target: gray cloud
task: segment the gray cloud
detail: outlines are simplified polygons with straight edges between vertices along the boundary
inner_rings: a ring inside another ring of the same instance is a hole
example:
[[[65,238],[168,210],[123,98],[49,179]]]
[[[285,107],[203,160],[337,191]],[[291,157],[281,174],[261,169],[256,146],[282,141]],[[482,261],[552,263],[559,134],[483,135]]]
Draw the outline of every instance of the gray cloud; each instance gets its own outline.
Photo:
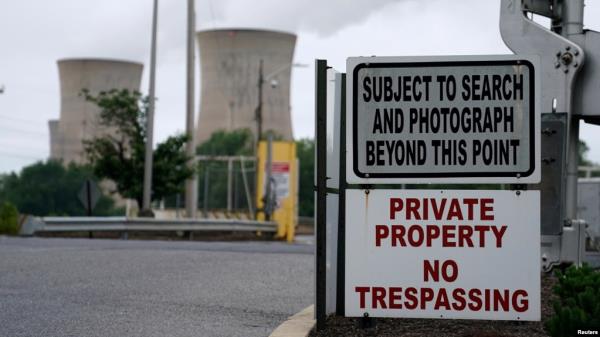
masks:
[[[335,68],[344,71],[346,57],[362,55],[401,55],[488,54],[508,53],[498,34],[498,0],[261,0],[196,0],[197,27],[201,29],[219,27],[248,27],[274,29],[296,32],[299,36],[296,52],[296,61],[311,64],[315,58],[326,58]],[[6,84],[6,92],[0,96],[0,115],[13,117],[0,119],[0,172],[17,169],[37,159],[45,159],[48,149],[47,120],[59,116],[59,92],[56,59],[68,57],[100,57],[126,59],[148,63],[149,58],[152,0],[64,0],[42,1],[6,1],[0,12],[0,84]],[[160,0],[158,52],[156,140],[184,129],[185,97],[185,64],[186,0]],[[314,85],[313,70],[306,68],[294,70],[292,81],[292,113],[295,135],[303,138],[313,133]],[[582,126],[582,135],[591,147],[591,159],[600,162],[600,141],[596,126]],[[600,30],[600,2],[588,0],[586,4],[586,27]],[[141,90],[147,90],[147,66]]]
[[[209,22],[199,22],[199,27],[209,27],[213,26],[222,27],[232,26],[269,28],[295,32],[302,31],[315,33],[320,36],[329,36],[348,26],[360,24],[367,20],[371,14],[380,11],[386,6],[408,0],[316,0],[294,1],[270,0],[257,1],[229,0],[201,0],[196,3],[200,6],[198,15]]]

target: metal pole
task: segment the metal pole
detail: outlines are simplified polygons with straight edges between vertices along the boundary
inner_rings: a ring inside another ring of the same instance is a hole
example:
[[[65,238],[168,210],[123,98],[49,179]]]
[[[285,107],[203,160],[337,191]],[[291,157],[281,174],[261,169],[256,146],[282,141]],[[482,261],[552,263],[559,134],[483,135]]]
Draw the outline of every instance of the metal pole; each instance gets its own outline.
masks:
[[[91,183],[89,179],[87,180],[86,181],[86,191],[87,211],[87,216],[92,216],[92,211],[91,192]]]
[[[327,68],[327,64],[326,60],[316,60],[315,65],[315,78],[316,82],[315,89],[315,105],[316,157],[316,266],[316,312],[317,330],[321,330],[325,328],[326,321],[326,173],[326,114],[327,78],[326,74]]]
[[[239,208],[239,204],[238,191],[238,175],[235,168],[232,167],[233,172],[232,177],[233,175],[233,199],[233,208],[236,212]]]
[[[227,172],[227,208],[228,212],[232,212],[233,196],[232,198],[233,192],[233,185],[232,187],[233,179],[232,175],[233,171],[233,164],[232,159],[234,158],[230,158],[228,159]]]
[[[262,116],[263,84],[263,60],[261,59],[259,63],[259,76],[257,86],[258,84],[258,99],[257,106],[255,114],[255,118],[257,123],[257,133],[255,138],[256,140],[254,148],[254,152],[258,164],[258,152],[259,146],[262,136]],[[259,187],[258,185],[259,171],[257,166],[254,177],[255,185],[255,193]],[[256,207],[254,208],[258,213],[258,200],[254,200]],[[255,219],[257,216],[257,212],[254,215]],[[264,202],[263,204],[263,210],[265,207]]]
[[[566,205],[565,214],[567,219],[572,220],[577,218],[577,191],[578,167],[579,118],[574,117],[572,110],[569,118],[569,123],[567,147],[567,160],[566,199]],[[561,34],[568,39],[577,42],[576,36],[583,34],[583,24],[584,0],[570,0],[563,3],[563,17]]]
[[[246,170],[245,166],[244,157],[240,155],[240,168],[242,176],[247,203],[250,214],[254,216],[256,214],[255,213],[251,196],[246,175]]]
[[[203,200],[204,204],[204,214],[205,218],[208,218],[208,196],[209,188],[208,190],[209,180],[209,170],[210,168],[208,164],[205,166],[204,185],[204,196]]]
[[[345,316],[345,258],[346,250],[345,243],[346,225],[345,227],[346,219],[345,206],[347,184],[346,181],[346,96],[346,74],[341,74],[341,94],[340,129],[340,149],[339,154],[340,158],[339,165],[339,180],[338,225],[337,250],[336,303],[336,315],[341,316]]]
[[[266,180],[265,190],[265,194],[263,198],[263,207],[265,215],[265,220],[270,221],[273,210],[273,206],[274,200],[272,200],[272,187],[271,183],[272,175],[272,149],[273,135],[269,133],[267,144],[267,152],[266,173],[265,182]]]
[[[294,215],[294,222],[297,226],[299,222],[299,198],[300,178],[301,166],[299,158],[296,156],[295,160],[296,166],[295,170],[296,176],[295,194]],[[294,230],[294,236],[296,232]]]
[[[262,138],[262,130],[263,124],[262,126],[263,117],[262,113],[263,97],[263,81],[264,83],[263,74],[263,60],[261,59],[259,63],[259,67],[258,90],[258,102],[256,111],[257,131],[256,140],[257,138],[256,146],[257,148],[259,142]]]
[[[571,40],[572,35],[578,35],[583,33],[584,2],[584,0],[569,0],[563,2],[563,10],[562,29],[561,34]]]
[[[180,217],[180,197],[181,197],[179,193],[177,193],[176,196],[176,218],[179,219]]]
[[[197,171],[195,167],[196,162],[195,157],[195,145],[194,110],[195,100],[194,91],[195,79],[194,75],[195,69],[194,35],[195,31],[195,15],[194,0],[188,0],[187,55],[187,79],[186,122],[186,131],[188,138],[186,145],[186,154],[190,159],[188,163],[189,167],[194,168],[194,175],[186,181],[185,189],[186,189],[185,197],[186,215],[190,218],[195,218],[197,214],[197,200],[198,196]]]
[[[158,0],[154,0],[153,11],[152,32],[150,70],[149,91],[149,106],[147,118],[145,151],[144,168],[143,201],[142,211],[151,211],[150,205],[151,201],[152,181],[153,151],[153,128],[154,120],[155,98],[155,79],[156,57],[156,45]]]

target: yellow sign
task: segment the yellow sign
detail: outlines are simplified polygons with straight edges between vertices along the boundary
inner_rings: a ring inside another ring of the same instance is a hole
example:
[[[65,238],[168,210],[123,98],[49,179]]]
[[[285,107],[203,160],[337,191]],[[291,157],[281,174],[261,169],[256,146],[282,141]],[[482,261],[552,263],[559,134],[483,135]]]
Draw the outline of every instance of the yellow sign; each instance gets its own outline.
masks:
[[[265,196],[268,189],[270,191],[270,197],[272,212],[271,220],[275,221],[278,225],[277,238],[284,238],[289,242],[294,241],[295,229],[297,218],[298,165],[296,155],[296,145],[294,142],[278,141],[272,141],[271,170],[270,188],[267,187],[267,177],[268,145],[266,141],[260,141],[258,149],[257,202],[257,208],[259,211],[257,215],[257,220],[265,220],[266,200]]]

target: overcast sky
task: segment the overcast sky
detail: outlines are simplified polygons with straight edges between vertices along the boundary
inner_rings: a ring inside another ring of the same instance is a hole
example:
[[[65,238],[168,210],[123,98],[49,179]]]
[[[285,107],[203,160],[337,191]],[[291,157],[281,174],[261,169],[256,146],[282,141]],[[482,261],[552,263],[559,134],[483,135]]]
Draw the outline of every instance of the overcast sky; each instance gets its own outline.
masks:
[[[275,29],[295,32],[298,36],[294,62],[309,64],[308,68],[295,68],[292,75],[292,115],[295,138],[312,137],[314,106],[314,58],[325,58],[336,70],[345,71],[345,59],[349,56],[372,56],[498,54],[510,53],[502,41],[498,30],[499,0],[255,0],[196,0],[197,28],[244,27]],[[132,60],[149,64],[152,0],[36,0],[5,1],[0,12],[0,84],[6,88],[0,99],[0,173],[12,171],[47,157],[49,152],[48,120],[59,117],[59,89],[57,59],[72,57],[100,57]],[[160,0],[157,69],[156,141],[185,129],[185,62],[186,0]],[[600,127],[582,125],[581,136],[591,148],[590,159],[600,164]],[[585,21],[586,28],[600,30],[600,3],[588,0]],[[148,71],[146,66],[141,91],[147,92]],[[200,99],[197,89],[196,105]]]

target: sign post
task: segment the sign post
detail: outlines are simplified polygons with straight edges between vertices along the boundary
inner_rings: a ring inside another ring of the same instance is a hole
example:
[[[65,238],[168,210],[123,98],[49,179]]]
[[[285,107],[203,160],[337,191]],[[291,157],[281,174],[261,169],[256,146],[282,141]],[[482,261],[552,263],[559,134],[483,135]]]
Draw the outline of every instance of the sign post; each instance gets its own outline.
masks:
[[[82,185],[78,194],[78,198],[84,207],[86,211],[86,216],[91,216],[92,212],[95,207],[101,196],[101,192],[95,182],[89,179],[87,179]]]
[[[325,328],[326,312],[326,253],[327,249],[326,240],[326,207],[327,161],[326,163],[327,153],[326,111],[327,85],[326,80],[327,64],[327,60],[315,60],[315,139],[316,139],[315,191],[316,208],[315,213],[316,251],[315,254],[316,275],[315,314],[317,330],[321,330]]]

